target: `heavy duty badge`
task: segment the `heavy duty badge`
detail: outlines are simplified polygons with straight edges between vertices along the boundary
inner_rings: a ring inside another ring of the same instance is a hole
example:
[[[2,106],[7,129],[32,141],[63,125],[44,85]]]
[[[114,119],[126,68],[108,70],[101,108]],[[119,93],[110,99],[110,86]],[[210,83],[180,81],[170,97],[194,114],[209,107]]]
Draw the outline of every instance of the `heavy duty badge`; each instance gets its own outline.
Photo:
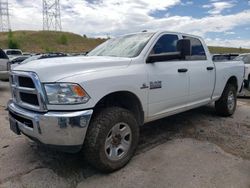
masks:
[[[150,84],[150,89],[157,89],[162,88],[162,81],[151,81]]]

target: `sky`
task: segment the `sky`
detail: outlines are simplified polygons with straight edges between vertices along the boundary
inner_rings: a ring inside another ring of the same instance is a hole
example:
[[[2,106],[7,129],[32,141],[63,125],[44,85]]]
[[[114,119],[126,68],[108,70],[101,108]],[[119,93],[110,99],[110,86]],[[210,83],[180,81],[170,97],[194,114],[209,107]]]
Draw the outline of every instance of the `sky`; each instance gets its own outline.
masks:
[[[89,37],[113,37],[133,32],[139,32],[144,30],[153,31],[161,30],[182,32],[202,36],[209,45],[218,46],[243,47],[250,48],[250,0],[60,0],[61,8],[61,18],[63,31],[73,32],[81,35],[85,34]],[[42,10],[42,0],[9,0],[11,26],[12,30],[42,30],[43,25]]]

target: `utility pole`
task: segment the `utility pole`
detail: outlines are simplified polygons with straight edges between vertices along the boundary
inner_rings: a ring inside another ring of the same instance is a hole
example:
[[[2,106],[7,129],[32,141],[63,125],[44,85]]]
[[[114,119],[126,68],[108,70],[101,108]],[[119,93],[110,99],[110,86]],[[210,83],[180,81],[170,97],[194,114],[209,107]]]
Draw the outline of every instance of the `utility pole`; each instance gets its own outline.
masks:
[[[48,30],[61,31],[62,29],[61,22],[60,5],[60,0],[43,0],[43,30]]]
[[[11,30],[10,22],[9,11],[9,7],[8,0],[0,0],[0,32],[6,32],[10,30]]]

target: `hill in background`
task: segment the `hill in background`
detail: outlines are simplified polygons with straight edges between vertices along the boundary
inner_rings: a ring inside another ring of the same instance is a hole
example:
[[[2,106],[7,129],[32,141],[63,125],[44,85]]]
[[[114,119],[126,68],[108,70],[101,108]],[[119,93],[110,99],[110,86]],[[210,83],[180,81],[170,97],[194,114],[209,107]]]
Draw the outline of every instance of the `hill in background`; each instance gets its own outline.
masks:
[[[221,47],[209,46],[209,49],[212,54],[216,54],[227,53],[250,53],[250,49],[241,48],[237,48]]]
[[[47,52],[83,52],[88,51],[92,49],[106,40],[107,39],[93,38],[88,38],[87,36],[83,36],[72,33],[67,32],[45,31],[14,31],[10,33],[6,32],[0,32],[0,48],[8,48],[12,45],[14,40],[14,45],[21,49],[25,52],[32,52],[36,53]],[[209,47],[210,53],[245,53],[249,52],[250,54],[250,49],[235,48],[219,47]],[[10,42],[10,37],[13,40],[11,45]]]
[[[107,39],[93,38],[88,38],[85,36],[78,35],[73,33],[66,32],[46,31],[11,31],[11,37],[18,46],[22,51],[27,52],[34,52],[38,53],[43,52],[82,52],[89,51]],[[6,32],[0,32],[0,48],[9,48],[9,42],[8,38],[10,37],[10,33]]]

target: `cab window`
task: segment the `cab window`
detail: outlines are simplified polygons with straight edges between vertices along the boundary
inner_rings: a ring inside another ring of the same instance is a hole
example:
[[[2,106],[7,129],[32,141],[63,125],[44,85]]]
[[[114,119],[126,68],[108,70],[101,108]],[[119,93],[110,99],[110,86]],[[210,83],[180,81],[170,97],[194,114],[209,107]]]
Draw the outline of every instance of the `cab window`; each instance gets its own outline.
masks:
[[[162,36],[161,36],[157,42],[156,43],[151,52],[151,54],[158,54],[171,52],[175,52],[177,51],[177,47],[176,47],[178,39],[178,36],[176,35],[167,34]]]
[[[200,40],[199,39],[187,36],[183,36],[184,39],[189,39],[191,42],[191,57],[188,59],[193,60],[205,60],[207,59],[205,51],[203,46]]]

